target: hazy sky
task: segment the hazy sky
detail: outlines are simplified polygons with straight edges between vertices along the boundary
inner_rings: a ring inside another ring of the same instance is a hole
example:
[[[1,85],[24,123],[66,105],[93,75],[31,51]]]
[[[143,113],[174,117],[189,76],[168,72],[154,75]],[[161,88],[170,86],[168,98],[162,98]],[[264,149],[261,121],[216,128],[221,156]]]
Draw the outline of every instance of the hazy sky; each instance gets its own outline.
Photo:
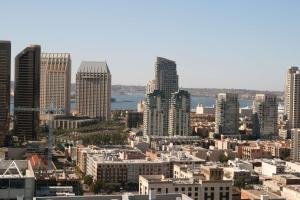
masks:
[[[239,88],[269,90],[282,90],[286,71],[290,65],[300,65],[300,1],[265,0],[237,1],[164,0],[156,1],[130,0],[108,1],[94,0],[73,0],[25,1],[9,0],[0,2],[0,40],[12,40],[12,53],[13,57],[28,44],[41,44],[43,52],[70,52],[72,57],[72,82],[75,82],[75,73],[82,60],[107,61],[113,77],[112,84],[143,85],[154,76],[154,63],[157,56],[165,57],[176,61],[180,80],[180,87]]]

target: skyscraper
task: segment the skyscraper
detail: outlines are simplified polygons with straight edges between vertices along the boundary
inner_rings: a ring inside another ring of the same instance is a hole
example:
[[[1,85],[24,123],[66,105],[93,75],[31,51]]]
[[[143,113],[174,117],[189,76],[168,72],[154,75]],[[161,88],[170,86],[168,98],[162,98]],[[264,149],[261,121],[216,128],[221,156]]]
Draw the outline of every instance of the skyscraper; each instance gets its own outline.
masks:
[[[263,138],[265,137],[277,135],[278,130],[277,126],[278,112],[278,108],[277,99],[276,95],[268,94],[257,94],[253,102],[253,133],[258,137]]]
[[[163,99],[160,91],[156,90],[155,89],[152,93],[146,94],[144,108],[143,124],[144,128],[144,135],[150,135],[163,136],[163,122],[165,113],[164,113],[162,105],[164,104],[164,99]]]
[[[175,61],[172,61],[165,58],[159,57],[158,56],[155,65],[155,86],[157,90],[161,91],[165,99],[170,99],[172,93],[178,91],[178,77],[177,72],[176,65]]]
[[[217,95],[216,106],[216,113],[215,118],[216,124],[215,129],[215,133],[219,134],[228,135],[237,135],[240,133],[238,132],[239,126],[239,106],[238,95],[233,93],[221,93]]]
[[[60,114],[68,115],[70,112],[70,103],[71,81],[71,61],[70,54],[66,53],[42,53],[41,58],[41,71],[40,94],[40,108],[41,108],[40,112],[41,116],[46,114],[46,108],[47,110],[52,102],[54,107],[54,114]]]
[[[10,104],[10,86],[11,64],[11,42],[9,41],[0,41],[0,146],[3,146],[4,144],[5,137],[9,130],[9,124]]]
[[[173,136],[177,135],[182,136],[187,136],[191,134],[190,121],[190,109],[191,99],[190,95],[187,91],[181,90],[171,94],[169,113],[169,123],[168,121],[169,126],[168,133],[169,131],[169,136]]]
[[[296,128],[300,128],[300,79],[299,68],[294,66],[292,66],[288,71],[286,78],[285,89],[285,96],[284,100],[285,106],[285,113],[287,117],[289,129]]]
[[[155,84],[155,80],[151,80],[149,81],[148,82],[146,88],[146,94],[152,93],[155,89],[156,88]]]
[[[83,61],[80,66],[76,75],[76,103],[77,111],[80,115],[98,119],[100,121],[104,121],[110,119],[111,113],[111,74],[106,62],[91,62]]]
[[[292,129],[291,132],[291,137],[292,141],[291,146],[291,158],[294,162],[295,161],[299,162],[300,160],[300,129],[298,128],[294,129]]]
[[[168,135],[168,125],[169,107],[169,103],[171,96],[171,94],[177,91],[178,91],[178,78],[177,71],[176,66],[177,68],[175,61],[169,60],[165,58],[159,57],[158,56],[155,65],[155,84],[156,90],[160,91],[162,96],[163,102],[162,108],[164,113],[163,126],[163,135]]]
[[[15,133],[19,138],[21,140],[35,140],[37,136],[37,132],[39,128],[39,119],[40,97],[40,65],[41,47],[38,45],[31,45],[18,54],[15,59],[15,95],[14,99],[15,117],[14,127]]]

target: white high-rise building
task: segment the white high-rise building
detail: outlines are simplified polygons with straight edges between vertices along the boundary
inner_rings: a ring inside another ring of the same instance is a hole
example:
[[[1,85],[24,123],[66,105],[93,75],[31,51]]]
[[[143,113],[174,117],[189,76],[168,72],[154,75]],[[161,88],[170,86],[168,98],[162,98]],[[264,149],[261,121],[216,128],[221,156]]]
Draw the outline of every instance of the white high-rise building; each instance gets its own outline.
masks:
[[[238,135],[239,123],[239,106],[238,95],[233,93],[221,93],[217,95],[216,106],[216,111],[215,118],[216,124],[215,129],[215,133],[219,134],[228,135]]]
[[[46,113],[46,111],[53,102],[54,110],[55,108],[54,114],[64,115],[68,115],[70,112],[70,104],[71,82],[71,59],[69,53],[42,53],[41,56],[40,92],[40,108],[41,119]]]
[[[156,87],[155,80],[152,80],[148,81],[146,88],[146,94],[152,93],[155,89]]]
[[[100,121],[104,121],[110,119],[111,115],[111,74],[106,62],[91,62],[83,61],[80,66],[76,75],[76,106],[78,114],[83,116],[87,116],[91,118],[95,118]]]
[[[146,95],[144,105],[143,125],[144,127],[144,135],[151,135],[162,136],[163,134],[163,122],[165,113],[163,111],[163,106],[162,108],[163,102],[163,98],[162,100],[161,92],[157,90],[155,90],[151,93]]]
[[[292,141],[291,148],[291,159],[294,161],[298,161],[299,163],[300,159],[300,129],[298,128],[294,129],[292,129],[291,132],[291,137]]]
[[[172,93],[171,100],[170,98],[169,119],[169,126],[168,133],[169,131],[169,136],[175,136],[177,135],[182,136],[186,136],[191,135],[190,120],[190,109],[191,99],[190,95],[187,91],[181,90],[177,91],[179,92]]]
[[[278,131],[277,125],[278,115],[278,106],[277,99],[276,95],[270,94],[257,94],[253,102],[253,131],[256,136],[261,137],[269,136],[273,136],[277,135]]]
[[[300,75],[299,68],[294,66],[292,66],[288,71],[287,73],[285,85],[285,96],[284,100],[285,104],[285,115],[287,116],[289,128],[291,129],[294,128],[300,128]]]

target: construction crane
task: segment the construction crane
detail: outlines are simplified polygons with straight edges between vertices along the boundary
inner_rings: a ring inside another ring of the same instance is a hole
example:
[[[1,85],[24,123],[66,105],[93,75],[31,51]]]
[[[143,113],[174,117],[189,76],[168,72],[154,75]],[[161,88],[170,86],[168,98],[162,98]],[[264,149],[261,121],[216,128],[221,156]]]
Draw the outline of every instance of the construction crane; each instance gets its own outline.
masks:
[[[43,111],[48,114],[48,152],[48,164],[47,168],[49,172],[50,171],[52,170],[52,157],[53,139],[53,127],[54,117],[53,115],[55,111],[60,111],[64,112],[64,109],[62,108],[60,109],[54,108],[54,100],[55,99],[51,98],[50,104],[48,108],[42,110],[39,108],[31,108],[21,107],[17,107],[13,110],[18,111],[27,111],[38,112]]]

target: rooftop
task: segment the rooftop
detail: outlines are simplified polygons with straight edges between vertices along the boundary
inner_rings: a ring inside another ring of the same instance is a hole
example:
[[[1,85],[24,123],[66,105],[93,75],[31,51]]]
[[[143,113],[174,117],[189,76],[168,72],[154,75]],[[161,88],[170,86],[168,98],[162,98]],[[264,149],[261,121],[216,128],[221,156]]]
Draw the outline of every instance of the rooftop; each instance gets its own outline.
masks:
[[[80,66],[78,70],[78,72],[95,73],[106,73],[110,74],[110,71],[106,62],[87,61],[82,61]]]

